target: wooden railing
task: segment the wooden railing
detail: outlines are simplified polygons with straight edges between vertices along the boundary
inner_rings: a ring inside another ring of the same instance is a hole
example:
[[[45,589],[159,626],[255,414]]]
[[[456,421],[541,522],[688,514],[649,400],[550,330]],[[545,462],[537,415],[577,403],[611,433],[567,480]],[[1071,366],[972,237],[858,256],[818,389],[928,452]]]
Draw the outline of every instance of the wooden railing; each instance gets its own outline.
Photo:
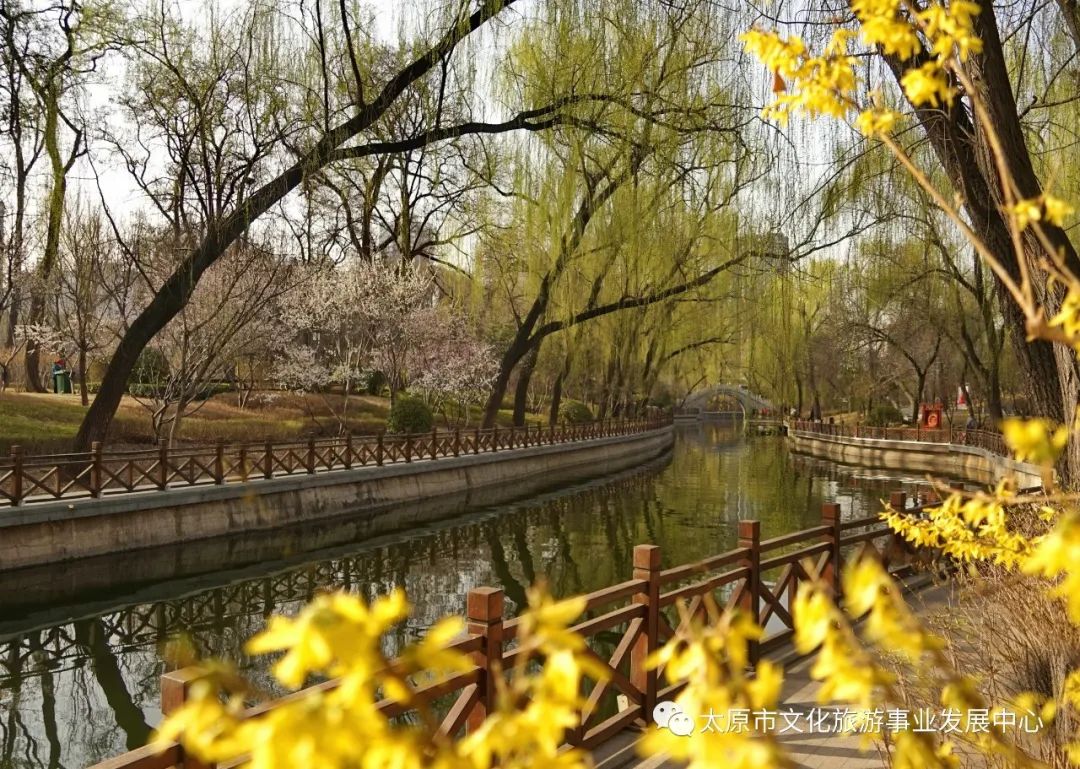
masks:
[[[737,548],[698,562],[664,569],[658,545],[637,545],[633,552],[633,571],[629,580],[586,594],[585,613],[573,629],[588,640],[590,652],[609,674],[606,681],[592,683],[577,726],[568,733],[567,743],[590,749],[627,727],[649,723],[655,704],[677,694],[678,685],[661,686],[662,670],[646,670],[645,659],[683,629],[681,624],[705,617],[709,595],[722,607],[740,606],[766,628],[766,636],[751,648],[751,661],[782,648],[793,636],[792,602],[801,581],[823,577],[838,596],[841,592],[840,569],[845,562],[867,553],[879,558],[894,575],[903,576],[912,567],[891,560],[906,551],[889,545],[892,534],[877,515],[842,521],[838,504],[823,504],[820,526],[763,540],[758,521],[739,521]],[[495,701],[494,678],[531,650],[515,645],[520,620],[503,618],[504,598],[500,589],[482,587],[469,592],[466,603],[467,634],[451,646],[472,656],[476,668],[417,688],[418,700],[426,704],[443,703],[441,730],[452,737],[479,726]],[[93,769],[127,769],[206,768],[173,742],[162,749],[142,748],[100,763]],[[186,668],[162,676],[161,706],[166,715],[182,705],[189,685],[200,676],[197,668]],[[245,715],[254,717],[283,702],[311,694],[312,688],[251,707]],[[407,715],[403,705],[386,700],[377,707],[389,717]],[[895,510],[906,510],[906,494],[893,492],[889,502]],[[332,681],[314,687],[324,690],[337,685]],[[687,608],[681,615],[675,607],[680,601]],[[914,507],[906,512],[917,516],[922,509]]]
[[[164,445],[150,450],[106,451],[96,442],[90,452],[33,456],[24,455],[19,446],[13,446],[9,457],[0,460],[0,507],[63,499],[94,498],[112,494],[160,490],[189,486],[223,484],[422,460],[429,460],[643,433],[671,423],[668,415],[640,419],[599,421],[587,424],[433,431],[420,434],[383,434],[279,443],[223,444],[198,448],[170,449]]]
[[[977,429],[963,429],[951,427],[932,429],[921,427],[875,427],[859,425],[846,425],[804,421],[793,421],[788,424],[791,431],[834,437],[841,437],[943,443],[980,448],[1000,456],[1012,456],[999,432]]]

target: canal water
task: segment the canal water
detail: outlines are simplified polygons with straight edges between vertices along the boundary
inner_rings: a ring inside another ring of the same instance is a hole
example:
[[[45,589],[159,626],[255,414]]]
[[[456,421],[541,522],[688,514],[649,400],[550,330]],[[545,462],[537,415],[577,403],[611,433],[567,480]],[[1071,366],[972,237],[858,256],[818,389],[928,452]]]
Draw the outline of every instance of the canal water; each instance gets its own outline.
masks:
[[[922,479],[836,465],[789,454],[782,437],[746,437],[719,425],[680,426],[672,453],[632,471],[573,485],[513,503],[463,512],[405,531],[316,550],[306,545],[303,533],[260,542],[257,562],[238,565],[222,561],[212,543],[187,545],[182,552],[153,551],[123,565],[127,580],[111,576],[109,587],[90,579],[90,571],[56,565],[51,592],[41,590],[41,573],[24,589],[8,581],[0,594],[0,767],[82,767],[144,743],[158,720],[158,679],[178,635],[204,655],[235,659],[253,678],[269,687],[264,661],[243,658],[242,642],[263,627],[269,614],[296,612],[318,589],[337,587],[373,596],[403,585],[415,607],[413,618],[388,643],[390,648],[419,635],[440,616],[462,613],[466,591],[484,585],[503,587],[511,614],[524,602],[526,587],[542,577],[559,596],[584,592],[627,579],[631,573],[631,549],[638,543],[659,544],[665,566],[678,565],[733,548],[739,519],[760,519],[764,538],[818,524],[822,502],[839,501],[844,517],[870,514],[891,490],[910,487]],[[80,592],[79,583],[95,585]]]

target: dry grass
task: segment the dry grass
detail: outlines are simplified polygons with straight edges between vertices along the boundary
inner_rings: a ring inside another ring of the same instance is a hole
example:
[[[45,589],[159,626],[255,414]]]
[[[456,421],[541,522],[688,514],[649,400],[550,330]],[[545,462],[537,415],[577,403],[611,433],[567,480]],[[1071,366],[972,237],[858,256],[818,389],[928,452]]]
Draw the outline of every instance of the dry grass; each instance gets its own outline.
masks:
[[[974,678],[981,693],[993,707],[1007,707],[1019,694],[1030,692],[1059,703],[1058,716],[1036,740],[1021,734],[1021,743],[1029,753],[1053,769],[1067,768],[1066,747],[1080,725],[1073,711],[1060,705],[1064,680],[1068,672],[1080,665],[1080,629],[1069,621],[1063,601],[1049,596],[1050,582],[993,566],[980,565],[976,570],[955,577],[953,600],[947,610],[937,611],[923,618],[931,630],[948,641],[948,654],[955,669]],[[924,677],[898,667],[899,680],[909,708],[940,707],[940,695]],[[1014,526],[1031,536],[1047,529],[1048,524],[1040,520],[1035,509],[1014,511]],[[1006,766],[1000,758],[990,759],[971,749],[959,755],[962,767]]]
[[[330,406],[322,397],[280,392],[257,394],[245,408],[238,407],[235,393],[215,395],[183,420],[179,442],[183,444],[204,444],[222,440],[227,442],[286,441],[337,434],[338,426],[331,409],[340,409],[343,396],[333,396]],[[78,395],[33,394],[9,391],[0,396],[0,452],[7,453],[12,445],[20,445],[26,453],[54,453],[68,450],[86,410],[80,403]],[[107,446],[116,448],[152,445],[154,441],[149,411],[133,398],[125,396],[111,428]],[[390,406],[388,398],[364,395],[349,396],[348,427],[354,434],[374,433],[384,428]],[[499,425],[511,425],[511,413],[504,411],[499,414]],[[541,417],[529,414],[530,425]],[[475,424],[478,417],[474,413],[471,424]]]

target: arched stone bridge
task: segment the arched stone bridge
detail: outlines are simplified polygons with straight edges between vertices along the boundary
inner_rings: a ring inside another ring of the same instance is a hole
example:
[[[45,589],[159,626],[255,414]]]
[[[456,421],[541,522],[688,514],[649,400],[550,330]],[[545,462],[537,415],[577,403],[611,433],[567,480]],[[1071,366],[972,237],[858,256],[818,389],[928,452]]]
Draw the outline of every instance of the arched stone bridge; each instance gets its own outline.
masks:
[[[705,413],[707,405],[712,398],[719,396],[729,396],[738,401],[747,414],[754,410],[761,411],[765,409],[775,411],[774,407],[769,400],[738,385],[721,384],[711,386],[688,396],[680,409],[684,412],[694,412]]]

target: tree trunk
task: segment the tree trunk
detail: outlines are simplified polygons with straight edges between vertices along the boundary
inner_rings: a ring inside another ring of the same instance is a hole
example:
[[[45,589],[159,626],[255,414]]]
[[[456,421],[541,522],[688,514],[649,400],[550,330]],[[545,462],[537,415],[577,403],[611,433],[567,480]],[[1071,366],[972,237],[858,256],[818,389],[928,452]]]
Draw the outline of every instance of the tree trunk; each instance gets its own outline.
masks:
[[[42,393],[47,392],[47,388],[42,380],[41,373],[41,366],[40,343],[36,340],[28,340],[24,353],[24,383],[27,390],[36,393]],[[37,289],[32,289],[29,313],[31,323],[39,323],[44,312],[44,301]]]
[[[80,397],[82,406],[87,406],[89,402],[88,396],[86,376],[87,357],[85,347],[80,347],[78,353],[78,362],[80,386]]]
[[[926,371],[917,371],[916,384],[913,400],[911,416],[911,423],[914,427],[918,422],[920,404],[922,400],[925,387],[926,375]]]
[[[1074,46],[1078,54],[1080,51],[1080,4],[1075,0],[1056,0],[1062,15],[1065,27],[1073,41]]]
[[[561,403],[564,372],[560,372],[557,376],[553,388],[552,396],[549,413],[549,423],[552,427],[558,424]]]
[[[991,367],[989,380],[987,386],[987,412],[992,424],[995,428],[999,426],[1004,416],[1000,379],[1000,374],[997,366]]]
[[[485,408],[484,417],[482,426],[487,429],[494,426],[509,384],[510,379],[514,369],[524,356],[529,352],[531,341],[529,337],[533,324],[521,327],[514,339],[501,358],[499,371],[491,386],[491,390]]]
[[[525,425],[526,417],[528,392],[533,372],[536,366],[540,345],[533,346],[524,359],[518,371],[518,379],[516,384],[513,414],[513,424],[519,427]]]

